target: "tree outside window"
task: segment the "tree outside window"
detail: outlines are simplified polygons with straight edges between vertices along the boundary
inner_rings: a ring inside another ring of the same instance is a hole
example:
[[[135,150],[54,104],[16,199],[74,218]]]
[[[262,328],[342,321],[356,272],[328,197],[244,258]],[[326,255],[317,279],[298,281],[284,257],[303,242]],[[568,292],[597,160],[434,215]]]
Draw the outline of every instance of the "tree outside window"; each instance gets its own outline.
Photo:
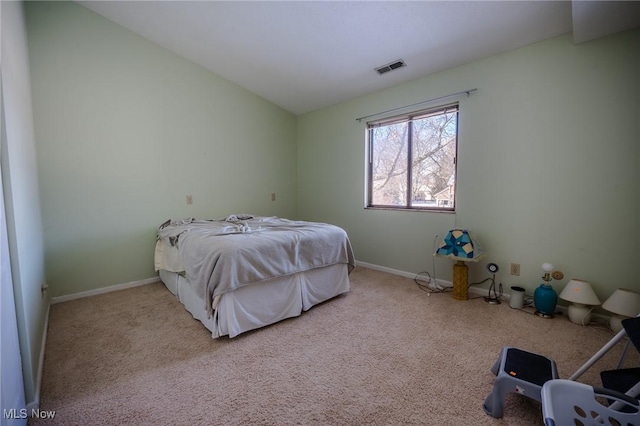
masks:
[[[368,123],[369,160],[368,171],[368,194],[367,207],[415,209],[451,211],[455,210],[456,161],[457,149],[458,105],[454,104],[412,114],[395,117]]]

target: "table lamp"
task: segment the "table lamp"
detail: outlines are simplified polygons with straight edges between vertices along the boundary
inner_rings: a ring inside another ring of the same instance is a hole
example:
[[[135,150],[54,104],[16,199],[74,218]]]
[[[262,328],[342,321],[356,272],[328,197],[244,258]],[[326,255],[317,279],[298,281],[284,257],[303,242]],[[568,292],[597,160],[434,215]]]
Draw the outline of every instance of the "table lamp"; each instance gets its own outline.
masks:
[[[434,254],[434,256],[439,256],[449,258],[456,261],[453,266],[453,298],[459,300],[468,300],[468,267],[465,262],[471,261],[476,262],[485,254],[476,238],[467,230],[461,229],[454,229],[449,231]]]
[[[554,266],[549,263],[545,263],[541,266],[544,272],[542,279],[544,282],[534,291],[534,305],[536,309],[535,314],[540,317],[545,318],[553,318],[557,302],[557,294],[553,287],[549,284],[552,279],[563,279],[563,273],[559,271],[554,271]]]
[[[570,321],[576,324],[587,325],[591,319],[591,312],[593,308],[588,306],[600,305],[600,301],[589,283],[583,280],[577,279],[571,279],[559,295],[560,298],[571,303],[568,308],[568,314]]]
[[[611,330],[617,333],[622,330],[622,326],[621,321],[624,319],[637,316],[640,312],[640,293],[636,291],[622,288],[618,288],[602,305],[602,308],[614,314],[610,319],[610,324]]]

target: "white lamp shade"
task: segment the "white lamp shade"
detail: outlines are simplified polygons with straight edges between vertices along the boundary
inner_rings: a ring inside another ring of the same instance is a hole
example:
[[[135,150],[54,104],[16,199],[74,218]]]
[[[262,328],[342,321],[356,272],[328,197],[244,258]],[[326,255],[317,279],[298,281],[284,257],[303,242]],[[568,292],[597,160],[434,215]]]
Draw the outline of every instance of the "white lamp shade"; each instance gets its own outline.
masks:
[[[622,288],[619,288],[603,303],[602,308],[615,314],[628,317],[634,317],[640,314],[640,293],[636,291]]]
[[[600,301],[589,283],[585,281],[577,279],[571,279],[559,296],[562,299],[574,303],[585,305],[600,305]]]

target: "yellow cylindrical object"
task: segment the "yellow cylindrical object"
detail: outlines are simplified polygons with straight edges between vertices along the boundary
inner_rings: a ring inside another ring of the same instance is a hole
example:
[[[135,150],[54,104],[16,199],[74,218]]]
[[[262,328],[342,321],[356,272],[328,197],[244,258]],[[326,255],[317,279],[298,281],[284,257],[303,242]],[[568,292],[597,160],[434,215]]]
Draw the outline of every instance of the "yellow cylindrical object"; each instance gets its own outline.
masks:
[[[457,261],[453,266],[453,298],[457,300],[468,300],[468,267],[464,261]]]

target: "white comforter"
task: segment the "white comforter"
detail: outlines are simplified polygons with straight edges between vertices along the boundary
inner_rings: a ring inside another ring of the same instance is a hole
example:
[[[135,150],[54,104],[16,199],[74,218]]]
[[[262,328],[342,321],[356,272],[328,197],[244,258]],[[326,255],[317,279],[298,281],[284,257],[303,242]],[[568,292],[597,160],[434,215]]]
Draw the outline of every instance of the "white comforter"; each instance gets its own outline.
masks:
[[[158,231],[158,236],[166,244],[177,247],[188,279],[205,300],[207,313],[211,315],[213,298],[224,293],[247,285],[312,269],[341,263],[349,265],[349,273],[355,266],[355,260],[348,236],[344,230],[336,226],[322,223],[295,221],[274,217],[254,217],[231,216],[225,220],[205,220],[187,219],[166,221]]]

